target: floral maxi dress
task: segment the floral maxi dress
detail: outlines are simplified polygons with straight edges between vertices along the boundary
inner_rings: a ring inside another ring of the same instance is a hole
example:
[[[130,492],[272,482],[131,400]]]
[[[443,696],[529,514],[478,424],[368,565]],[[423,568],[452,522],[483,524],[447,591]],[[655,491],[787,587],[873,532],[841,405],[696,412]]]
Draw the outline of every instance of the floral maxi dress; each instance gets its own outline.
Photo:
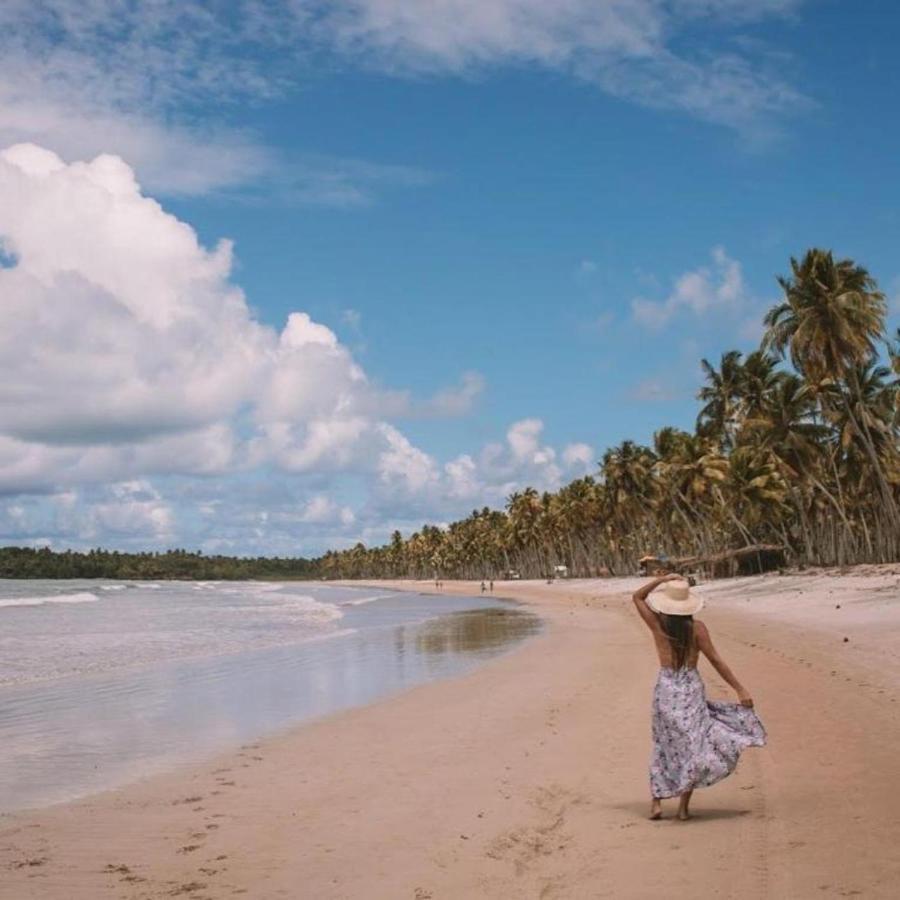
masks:
[[[736,767],[741,751],[750,746],[762,746],[767,742],[765,729],[754,711],[737,703],[707,702],[703,682],[696,668],[688,667],[677,669],[662,667],[659,673],[653,696],[652,721],[653,750],[650,768],[651,795],[655,798],[674,797],[694,788],[709,786],[728,776]]]

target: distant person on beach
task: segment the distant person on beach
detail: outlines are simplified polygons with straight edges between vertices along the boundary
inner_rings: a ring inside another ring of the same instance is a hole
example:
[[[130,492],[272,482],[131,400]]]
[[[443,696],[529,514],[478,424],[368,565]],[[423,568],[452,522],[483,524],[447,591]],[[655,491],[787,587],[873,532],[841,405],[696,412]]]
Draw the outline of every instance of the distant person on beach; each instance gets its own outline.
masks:
[[[762,746],[767,742],[765,729],[754,711],[752,698],[714,648],[706,624],[692,617],[703,607],[703,599],[690,591],[689,583],[681,576],[670,574],[652,580],[634,593],[633,599],[638,612],[651,631],[661,666],[654,691],[652,706],[652,726],[653,748],[650,767],[651,819],[662,818],[661,799],[679,797],[678,820],[690,819],[689,805],[694,788],[710,786],[728,776],[736,767],[741,751],[750,746]],[[706,701],[704,684],[696,668],[700,652],[704,654],[718,673],[736,692],[739,703]]]
[[[494,590],[494,582],[492,578],[489,582],[489,590],[492,594]]]
[[[482,579],[481,586],[481,592],[483,595],[486,591],[486,586],[484,581]]]

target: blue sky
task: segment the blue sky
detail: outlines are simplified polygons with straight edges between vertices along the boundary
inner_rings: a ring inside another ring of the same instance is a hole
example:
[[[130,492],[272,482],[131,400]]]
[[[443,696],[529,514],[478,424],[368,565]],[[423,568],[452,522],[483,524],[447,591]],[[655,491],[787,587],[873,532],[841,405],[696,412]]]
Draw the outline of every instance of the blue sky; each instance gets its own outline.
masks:
[[[628,437],[646,441],[663,424],[693,425],[700,358],[755,346],[762,312],[778,298],[775,276],[810,245],[827,246],[866,265],[893,299],[892,322],[898,321],[898,125],[894,122],[900,13],[893,4],[786,0],[577,0],[552,6],[532,0],[345,0],[291,4],[161,4],[129,12],[113,0],[51,0],[38,10],[13,1],[0,13],[5,61],[0,69],[0,146],[9,147],[0,176],[0,200],[30,211],[0,215],[8,283],[5,424],[0,443],[0,541],[60,546],[191,547],[240,553],[309,553],[453,518],[527,483],[550,489],[591,469],[605,447]],[[64,222],[47,223],[62,203]]]

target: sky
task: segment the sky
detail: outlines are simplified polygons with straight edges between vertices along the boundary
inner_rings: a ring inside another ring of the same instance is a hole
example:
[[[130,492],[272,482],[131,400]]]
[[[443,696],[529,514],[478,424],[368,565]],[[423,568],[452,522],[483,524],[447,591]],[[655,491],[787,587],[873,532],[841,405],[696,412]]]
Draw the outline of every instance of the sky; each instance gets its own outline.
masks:
[[[899,203],[900,8],[885,0],[396,0],[211,0],[3,0],[0,23],[0,544],[133,550],[175,547],[237,555],[311,555],[451,521],[528,485],[547,491],[595,470],[603,450],[627,438],[647,443],[661,426],[693,427],[701,358],[758,345],[763,312],[780,298],[776,277],[810,246],[825,246],[868,267],[891,300],[890,328],[900,323]]]

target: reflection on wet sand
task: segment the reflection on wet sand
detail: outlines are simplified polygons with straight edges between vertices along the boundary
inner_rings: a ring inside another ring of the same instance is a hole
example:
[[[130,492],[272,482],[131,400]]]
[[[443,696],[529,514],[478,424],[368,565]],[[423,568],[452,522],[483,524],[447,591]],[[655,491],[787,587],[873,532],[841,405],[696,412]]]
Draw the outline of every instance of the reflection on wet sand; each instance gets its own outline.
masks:
[[[155,666],[70,678],[0,690],[0,812],[55,803],[118,785],[268,734],[301,721],[370,702],[413,685],[461,673],[538,631],[540,620],[530,613],[491,607],[452,612],[418,622],[398,624],[395,619],[419,603],[422,616],[434,610],[433,600],[408,596],[352,611],[341,624],[356,625],[325,640],[204,659],[171,661]]]
[[[483,610],[464,611],[444,616],[426,623],[413,631],[416,649],[421,654],[440,656],[448,654],[477,654],[494,650],[527,637],[536,633],[540,626],[540,620],[530,613],[496,608]]]

